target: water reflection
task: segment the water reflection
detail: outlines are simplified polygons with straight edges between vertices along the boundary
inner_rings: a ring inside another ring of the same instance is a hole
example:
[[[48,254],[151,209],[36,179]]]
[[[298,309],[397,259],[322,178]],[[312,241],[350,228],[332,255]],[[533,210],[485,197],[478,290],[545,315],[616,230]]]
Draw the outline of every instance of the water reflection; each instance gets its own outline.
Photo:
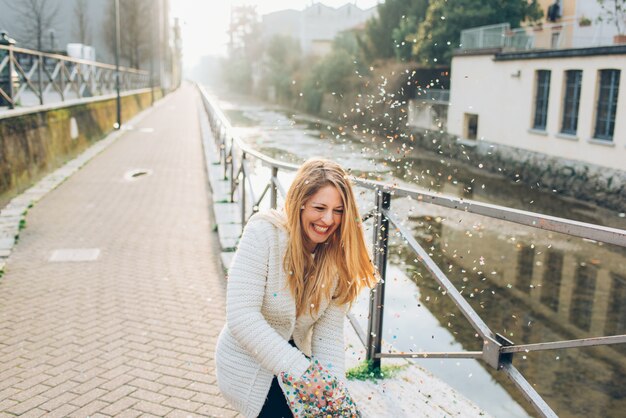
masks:
[[[392,208],[443,270],[492,329],[519,344],[626,333],[626,252],[623,248],[580,239],[403,199],[394,199]],[[333,158],[356,174],[396,184],[432,190],[465,198],[626,229],[626,220],[609,211],[529,187],[435,155],[417,151],[398,141],[382,141],[366,133],[351,136],[351,129],[267,109],[234,104],[229,112],[244,139],[260,150],[285,161],[298,162],[316,154]],[[514,363],[560,416],[622,416],[626,408],[626,347],[622,346],[575,349],[514,355]],[[454,343],[467,350],[481,350],[481,342],[461,314],[397,236],[390,250],[390,268],[404,273],[417,284],[413,300],[399,297],[388,291],[385,338],[401,351],[430,351],[434,342],[448,344],[437,349],[449,351]],[[489,386],[489,381],[465,362],[429,360],[421,363],[461,390],[487,410],[498,416],[522,416],[523,412],[506,397],[512,396],[527,409],[527,404],[506,378],[490,369],[482,369],[505,387],[510,395],[498,394],[496,389],[476,390]],[[359,191],[361,206],[369,209],[373,203],[371,192]],[[432,316],[431,321],[424,312],[425,307]],[[400,285],[391,280],[389,286]]]

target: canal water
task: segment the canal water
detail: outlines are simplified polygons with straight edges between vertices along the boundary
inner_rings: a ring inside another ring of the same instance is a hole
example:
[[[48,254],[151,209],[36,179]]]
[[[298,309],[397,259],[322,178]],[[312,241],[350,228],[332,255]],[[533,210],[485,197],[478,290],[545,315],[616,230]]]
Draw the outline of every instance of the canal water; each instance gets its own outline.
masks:
[[[411,231],[492,330],[519,344],[626,333],[626,252],[624,248],[544,231],[396,197],[390,207]],[[482,170],[480,160],[461,164],[443,156],[419,151],[389,138],[376,138],[353,127],[338,126],[287,110],[253,103],[238,99],[219,103],[240,137],[255,148],[280,160],[297,163],[314,156],[332,158],[356,175],[389,183],[597,224],[626,229],[625,215],[566,198],[553,193],[508,180]],[[392,228],[385,302],[384,339],[400,352],[481,350],[481,339]],[[626,346],[598,347],[515,354],[513,363],[561,417],[597,416],[624,417],[626,409]],[[462,393],[492,415],[499,417],[522,417],[536,414],[506,377],[474,360],[419,359],[418,363]],[[255,189],[260,195],[270,174],[260,164],[255,167]],[[367,295],[365,291],[353,310],[365,329],[367,313]],[[372,191],[358,190],[359,203],[362,213],[374,206]],[[282,172],[279,177],[286,186],[292,177]],[[366,233],[371,236],[371,224],[366,223]]]

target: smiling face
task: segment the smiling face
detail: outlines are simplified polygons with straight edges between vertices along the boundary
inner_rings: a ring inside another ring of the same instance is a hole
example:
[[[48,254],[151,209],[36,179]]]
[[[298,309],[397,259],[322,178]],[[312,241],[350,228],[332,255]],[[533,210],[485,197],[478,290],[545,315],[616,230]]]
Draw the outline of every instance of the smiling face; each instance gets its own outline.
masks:
[[[320,189],[308,199],[301,211],[301,222],[305,246],[309,252],[313,252],[317,244],[325,242],[340,226],[344,209],[343,202],[340,194],[334,185],[326,185]]]

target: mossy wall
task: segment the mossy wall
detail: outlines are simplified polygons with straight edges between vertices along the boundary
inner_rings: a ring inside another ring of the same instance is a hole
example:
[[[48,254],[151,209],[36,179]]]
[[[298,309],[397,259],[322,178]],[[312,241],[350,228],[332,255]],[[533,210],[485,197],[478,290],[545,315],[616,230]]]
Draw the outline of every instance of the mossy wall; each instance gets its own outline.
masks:
[[[107,99],[48,110],[42,110],[16,116],[0,118],[0,208],[6,205],[10,199],[22,192],[43,177],[58,168],[112,131],[116,118],[116,98]],[[150,90],[135,94],[122,95],[122,124],[152,104]],[[71,131],[72,117],[76,122],[79,134],[72,139]],[[155,89],[155,100],[162,96],[161,91]]]

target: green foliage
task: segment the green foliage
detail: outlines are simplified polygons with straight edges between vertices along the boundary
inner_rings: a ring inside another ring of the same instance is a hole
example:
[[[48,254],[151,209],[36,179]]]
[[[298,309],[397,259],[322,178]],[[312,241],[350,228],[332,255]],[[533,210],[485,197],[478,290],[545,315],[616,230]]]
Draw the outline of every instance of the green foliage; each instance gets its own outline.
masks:
[[[261,43],[261,31],[260,20],[255,6],[243,6],[234,7],[232,11],[232,17],[229,32],[230,40],[228,48],[229,58],[223,62],[223,67],[224,79],[233,91],[244,93],[250,92],[252,85],[253,66],[259,61],[263,52],[263,46]]]
[[[282,99],[289,100],[293,98],[294,93],[291,88],[292,86],[292,81],[299,66],[300,58],[300,47],[298,41],[288,36],[282,35],[276,35],[270,39],[265,52],[264,67],[264,77],[268,85],[274,87],[278,100]]]
[[[310,113],[318,113],[321,107],[323,95],[323,88],[320,75],[321,71],[321,64],[316,64],[310,72],[308,72],[304,80],[302,91],[301,93],[303,97],[305,110]]]
[[[449,64],[454,49],[459,47],[460,36],[461,30],[481,26],[508,22],[513,27],[519,27],[523,20],[535,21],[541,18],[543,14],[536,0],[529,2],[525,0],[432,0],[429,5],[425,20],[420,26],[416,37],[417,41],[413,50],[414,55],[419,62],[429,65]]]
[[[252,64],[244,57],[232,57],[224,61],[223,62],[223,70],[224,80],[232,91],[240,93],[249,93],[252,86]]]
[[[390,378],[396,375],[400,371],[407,367],[406,365],[384,365],[380,368],[372,368],[372,361],[365,361],[360,364],[346,371],[346,377],[351,380],[371,380],[373,381]]]
[[[415,17],[410,16],[401,20],[399,26],[393,30],[392,35],[395,47],[394,51],[397,59],[404,62],[410,60],[412,56],[413,44],[415,43],[416,31],[417,26]]]
[[[396,38],[392,35],[395,29],[400,27],[402,21],[411,17],[411,22],[406,22],[405,27],[400,30],[403,32],[412,33],[416,33],[417,29],[416,25],[424,19],[428,4],[428,0],[387,0],[378,6],[378,17],[372,19],[366,24],[365,39],[362,46],[368,59],[372,60],[379,59],[388,59],[396,56]],[[406,26],[408,23],[415,25],[411,31]]]

